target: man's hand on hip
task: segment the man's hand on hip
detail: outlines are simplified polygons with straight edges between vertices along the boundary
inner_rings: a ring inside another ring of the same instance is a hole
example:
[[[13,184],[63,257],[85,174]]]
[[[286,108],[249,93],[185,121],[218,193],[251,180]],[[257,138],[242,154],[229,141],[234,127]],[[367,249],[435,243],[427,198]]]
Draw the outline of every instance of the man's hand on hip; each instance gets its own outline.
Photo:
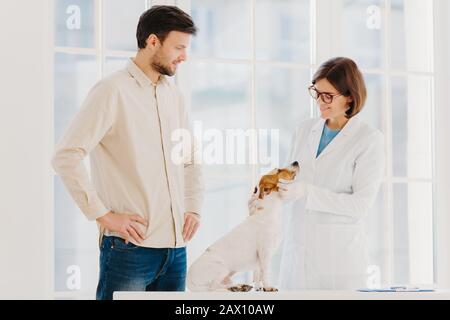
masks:
[[[97,219],[97,222],[103,227],[109,231],[117,233],[124,239],[127,244],[132,237],[138,244],[145,240],[145,235],[141,228],[140,224],[148,228],[148,222],[140,216],[136,214],[132,215],[109,212],[105,215]]]
[[[198,230],[200,223],[200,217],[198,214],[190,212],[186,212],[184,218],[183,237],[184,241],[190,241]]]

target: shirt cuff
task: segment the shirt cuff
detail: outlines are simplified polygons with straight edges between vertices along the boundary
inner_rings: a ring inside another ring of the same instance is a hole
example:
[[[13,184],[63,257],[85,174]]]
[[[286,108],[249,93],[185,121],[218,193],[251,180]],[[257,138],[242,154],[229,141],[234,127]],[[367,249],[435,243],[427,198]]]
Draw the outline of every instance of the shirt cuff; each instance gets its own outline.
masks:
[[[191,212],[201,216],[200,211],[201,213],[201,206],[200,202],[193,199],[185,199],[185,212]]]

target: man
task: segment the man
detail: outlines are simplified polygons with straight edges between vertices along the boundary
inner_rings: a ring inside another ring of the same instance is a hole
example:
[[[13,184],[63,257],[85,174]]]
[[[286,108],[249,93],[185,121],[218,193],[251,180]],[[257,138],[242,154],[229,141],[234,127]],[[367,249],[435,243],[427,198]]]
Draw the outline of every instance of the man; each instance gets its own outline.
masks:
[[[196,28],[190,16],[175,6],[154,6],[140,17],[136,33],[139,50],[134,59],[129,60],[126,68],[99,82],[91,90],[82,107],[56,148],[52,163],[76,203],[89,220],[96,220],[100,228],[100,272],[96,298],[101,299],[112,299],[113,291],[181,291],[185,290],[186,264],[186,244],[194,235],[198,229],[203,190],[201,170],[195,159],[195,150],[191,147],[185,161],[181,164],[171,160],[172,149],[175,145],[170,138],[174,130],[187,129],[190,133],[189,115],[179,91],[166,77],[175,75],[178,64],[186,60],[186,52],[191,36],[196,34]],[[83,158],[89,154],[91,163],[91,181],[83,162]]]

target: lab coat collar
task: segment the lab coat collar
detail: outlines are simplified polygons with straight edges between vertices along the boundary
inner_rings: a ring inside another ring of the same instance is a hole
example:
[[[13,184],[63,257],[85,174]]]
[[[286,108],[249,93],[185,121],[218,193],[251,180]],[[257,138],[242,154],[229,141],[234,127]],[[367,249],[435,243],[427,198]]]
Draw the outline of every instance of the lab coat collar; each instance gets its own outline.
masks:
[[[132,58],[129,58],[128,63],[126,68],[128,73],[138,82],[141,87],[149,86],[153,86],[154,85],[150,79],[148,77],[135,63]],[[161,75],[156,85],[161,84],[166,84],[167,82],[166,76],[162,75]]]
[[[348,140],[348,137],[353,135],[356,131],[360,123],[360,120],[358,114],[350,119],[344,127],[338,134],[322,152],[317,159],[318,159],[337,148]],[[317,122],[312,128],[309,137],[309,142],[310,150],[314,159],[316,159],[317,152],[323,130],[325,123],[324,119],[320,118]]]

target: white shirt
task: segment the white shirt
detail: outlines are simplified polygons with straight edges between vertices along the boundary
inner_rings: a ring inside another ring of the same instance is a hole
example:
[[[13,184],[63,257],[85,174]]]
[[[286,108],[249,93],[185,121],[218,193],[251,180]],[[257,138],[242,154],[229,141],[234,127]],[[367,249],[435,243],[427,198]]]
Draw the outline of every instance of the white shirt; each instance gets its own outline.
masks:
[[[184,104],[182,96],[177,87],[162,76],[155,86],[138,66],[130,59],[126,68],[100,81],[91,89],[80,110],[56,147],[52,163],[67,189],[81,210],[89,220],[95,220],[110,211],[125,214],[138,214],[148,221],[148,228],[142,226],[147,238],[140,246],[157,248],[180,247],[185,246],[182,234],[185,211],[200,214],[204,186],[200,167],[196,161],[194,148],[186,161],[180,164],[171,160],[171,152],[176,143],[171,140],[172,131],[183,127],[191,132],[189,113]],[[91,180],[82,159],[90,154]],[[106,235],[118,235],[105,230]]]

